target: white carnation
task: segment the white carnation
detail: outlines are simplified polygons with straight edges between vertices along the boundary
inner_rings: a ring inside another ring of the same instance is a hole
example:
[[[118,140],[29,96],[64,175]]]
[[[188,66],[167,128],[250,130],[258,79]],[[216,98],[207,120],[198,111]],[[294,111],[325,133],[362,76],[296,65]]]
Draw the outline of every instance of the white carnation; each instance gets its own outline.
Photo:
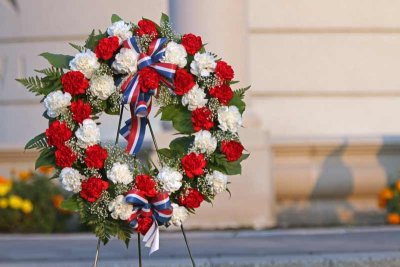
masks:
[[[89,90],[91,94],[97,97],[102,100],[105,100],[112,94],[116,91],[116,87],[114,83],[113,77],[108,75],[99,75],[101,76],[96,76],[92,79],[90,81],[90,85]]]
[[[75,169],[68,167],[64,168],[63,168],[60,174],[61,182],[65,190],[70,191],[74,193],[77,193],[81,191],[81,182],[85,177],[79,173],[79,171]]]
[[[86,78],[90,79],[93,75],[96,70],[100,67],[100,63],[99,63],[95,54],[90,50],[86,50],[86,51],[76,54],[74,58],[69,62],[70,69],[76,71],[81,71],[84,75]]]
[[[58,90],[47,95],[43,102],[44,105],[47,110],[47,115],[52,118],[54,118],[58,116],[64,112],[70,104],[72,96],[67,92],[63,93],[62,91]]]
[[[110,202],[108,206],[108,209],[111,213],[111,217],[114,219],[119,220],[117,219],[124,220],[128,220],[132,213],[133,209],[133,205],[126,203],[125,198],[123,195],[118,195],[115,199]]]
[[[185,221],[189,218],[189,213],[187,209],[185,207],[177,205],[178,204],[173,203],[172,205],[173,209],[173,214],[170,221],[172,224],[179,227]]]
[[[83,148],[97,144],[100,140],[100,130],[99,128],[93,120],[89,119],[85,119],[82,124],[79,128],[75,133],[75,135],[78,139],[78,145]]]
[[[133,180],[133,175],[129,169],[128,165],[126,164],[122,164],[118,162],[117,162],[115,163],[114,163],[111,169],[112,170],[107,171],[107,176],[109,180],[116,184],[117,183],[121,183],[126,185],[132,182]]]
[[[206,99],[206,95],[203,89],[198,87],[197,83],[189,92],[183,95],[182,99],[182,103],[184,106],[188,105],[188,109],[191,111],[196,110],[194,109],[200,108],[205,106],[208,100]]]
[[[109,26],[107,30],[107,34],[110,36],[114,36],[118,37],[119,41],[120,44],[127,39],[132,37],[132,33],[130,30],[131,26],[123,21],[122,20],[120,21],[115,22],[110,26]]]
[[[239,127],[242,125],[242,118],[240,113],[237,107],[236,106],[232,106],[226,107],[228,106],[223,106],[218,109],[218,114],[219,128],[224,131],[237,132]]]
[[[194,146],[194,148],[202,153],[211,154],[214,152],[217,146],[217,142],[216,138],[212,136],[212,135],[209,131],[205,130],[202,130],[195,133]]]
[[[178,190],[182,185],[182,174],[176,170],[167,166],[162,168],[157,176],[157,178],[162,184],[163,189],[168,192],[174,192]]]
[[[191,73],[197,76],[209,76],[211,72],[213,72],[216,66],[216,64],[214,56],[208,52],[204,52],[206,53],[197,53],[194,55],[194,59],[190,65],[191,69]]]
[[[123,48],[122,48],[118,54],[117,54],[113,63],[112,64],[112,68],[117,71],[116,72],[124,74],[127,73],[136,73],[137,71],[137,62],[139,54],[133,49]]]
[[[208,174],[206,175],[206,179],[213,189],[213,193],[216,194],[220,193],[226,190],[227,186],[228,177],[224,174],[220,172],[215,170],[212,174]]]
[[[162,60],[163,62],[170,63],[174,64],[181,68],[185,67],[187,63],[187,53],[185,48],[183,45],[173,42],[169,42],[167,46],[166,47],[165,54]]]

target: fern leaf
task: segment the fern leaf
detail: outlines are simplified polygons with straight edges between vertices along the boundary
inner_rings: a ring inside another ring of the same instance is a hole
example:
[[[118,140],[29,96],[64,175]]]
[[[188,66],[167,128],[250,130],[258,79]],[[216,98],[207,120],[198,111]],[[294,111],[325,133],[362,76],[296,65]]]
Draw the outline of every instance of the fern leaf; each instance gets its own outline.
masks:
[[[35,95],[40,95],[42,90],[44,86],[41,79],[37,76],[32,76],[34,77],[20,78],[22,79],[17,79],[15,80],[19,82],[24,86],[31,92],[37,94]]]
[[[234,91],[234,95],[239,96],[237,97],[243,98],[246,91],[250,89],[251,86],[248,86],[244,88],[237,89]]]

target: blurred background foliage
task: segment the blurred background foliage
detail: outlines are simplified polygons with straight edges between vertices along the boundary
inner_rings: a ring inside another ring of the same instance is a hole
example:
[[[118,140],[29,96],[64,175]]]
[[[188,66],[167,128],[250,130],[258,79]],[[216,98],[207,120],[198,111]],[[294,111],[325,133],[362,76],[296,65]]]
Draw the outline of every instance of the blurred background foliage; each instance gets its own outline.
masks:
[[[0,232],[13,233],[43,233],[64,232],[70,230],[69,222],[72,218],[72,214],[61,209],[60,205],[66,196],[57,181],[50,179],[54,170],[48,167],[42,167],[35,171],[19,171],[21,172],[12,171],[9,178],[0,176]]]

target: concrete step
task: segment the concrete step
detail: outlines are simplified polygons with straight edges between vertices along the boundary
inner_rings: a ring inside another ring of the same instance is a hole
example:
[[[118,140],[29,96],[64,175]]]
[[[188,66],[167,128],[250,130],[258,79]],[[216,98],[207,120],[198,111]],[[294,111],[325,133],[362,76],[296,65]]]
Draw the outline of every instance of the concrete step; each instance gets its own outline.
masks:
[[[234,266],[258,267],[265,266],[284,267],[288,266],[301,267],[331,267],[335,266],[346,267],[385,267],[400,266],[400,229],[393,227],[370,227],[366,228],[302,229],[292,230],[244,231],[188,232],[189,241],[198,267],[203,266],[217,267]],[[75,267],[92,266],[96,244],[96,239],[91,235],[87,234],[73,235],[0,235],[0,267],[20,267],[24,266],[37,267]],[[160,250],[149,257],[146,250],[143,251],[143,266],[166,267],[182,267],[191,266],[181,233],[177,232],[162,232],[161,237]],[[131,246],[127,249],[117,240],[111,240],[106,247],[101,247],[98,267],[117,267],[138,266],[136,240],[132,240]]]

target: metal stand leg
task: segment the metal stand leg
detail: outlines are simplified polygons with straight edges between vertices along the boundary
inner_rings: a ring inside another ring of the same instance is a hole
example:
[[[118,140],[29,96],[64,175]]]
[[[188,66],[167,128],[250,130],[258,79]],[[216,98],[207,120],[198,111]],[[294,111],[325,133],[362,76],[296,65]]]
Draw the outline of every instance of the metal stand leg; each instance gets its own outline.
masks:
[[[99,256],[100,242],[101,242],[99,238],[98,240],[96,252],[95,258],[94,262],[93,267],[97,267],[98,257]]]
[[[193,259],[191,251],[189,245],[184,229],[183,224],[181,224],[181,229],[186,245],[188,251],[192,264],[193,267],[197,267],[196,266],[194,259]]]
[[[142,263],[141,248],[140,237],[140,233],[137,233],[137,239],[138,251],[139,267],[142,267]]]

